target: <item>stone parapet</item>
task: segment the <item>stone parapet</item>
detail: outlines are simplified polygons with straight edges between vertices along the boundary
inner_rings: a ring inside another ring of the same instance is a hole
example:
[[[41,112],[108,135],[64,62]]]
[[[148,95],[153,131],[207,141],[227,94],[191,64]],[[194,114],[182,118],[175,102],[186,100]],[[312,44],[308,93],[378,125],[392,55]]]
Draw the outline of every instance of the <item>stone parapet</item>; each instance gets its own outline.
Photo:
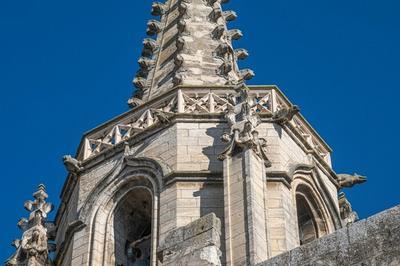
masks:
[[[371,265],[400,265],[400,204],[398,206],[364,220],[355,223],[334,233],[305,245],[282,254],[266,261],[257,266],[300,265],[362,265],[366,266]]]

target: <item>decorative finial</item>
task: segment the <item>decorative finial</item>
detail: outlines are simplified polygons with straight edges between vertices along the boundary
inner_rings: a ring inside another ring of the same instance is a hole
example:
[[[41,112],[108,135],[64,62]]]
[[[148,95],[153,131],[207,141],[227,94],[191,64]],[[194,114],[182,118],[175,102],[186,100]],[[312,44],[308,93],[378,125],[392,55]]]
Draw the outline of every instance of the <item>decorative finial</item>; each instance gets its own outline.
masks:
[[[14,240],[12,244],[16,249],[16,252],[4,263],[8,266],[23,265],[39,265],[48,266],[52,265],[51,261],[49,257],[49,252],[54,251],[56,245],[48,243],[50,230],[54,230],[54,224],[47,222],[47,214],[53,210],[53,205],[45,201],[48,197],[44,184],[40,184],[37,191],[33,193],[34,201],[25,201],[24,208],[30,212],[29,219],[23,218],[18,222],[18,227],[23,231],[22,240]]]

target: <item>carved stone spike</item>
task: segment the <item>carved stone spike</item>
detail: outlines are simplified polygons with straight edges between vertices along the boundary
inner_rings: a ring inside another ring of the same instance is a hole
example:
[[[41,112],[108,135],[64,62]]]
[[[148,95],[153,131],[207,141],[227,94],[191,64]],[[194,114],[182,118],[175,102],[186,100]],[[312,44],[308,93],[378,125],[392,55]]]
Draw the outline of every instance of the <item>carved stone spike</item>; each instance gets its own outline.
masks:
[[[178,31],[180,34],[184,32],[186,28],[186,24],[185,20],[182,19],[178,21],[177,25]]]
[[[182,16],[186,14],[187,12],[187,8],[188,8],[186,4],[182,2],[181,2],[178,7],[179,14]]]
[[[223,35],[225,31],[225,29],[224,25],[219,25],[213,30],[212,35],[214,39],[220,39]]]
[[[165,5],[159,2],[155,2],[152,4],[152,8],[151,13],[153,16],[160,16],[164,14],[165,10]]]
[[[233,30],[229,30],[228,33],[228,34],[232,40],[238,40],[243,37],[243,33],[238,29],[231,29]]]
[[[149,20],[147,24],[147,34],[151,36],[159,33],[160,32],[161,32],[162,27],[160,22],[155,20]]]
[[[338,174],[338,181],[341,188],[346,187],[346,188],[350,188],[357,184],[361,184],[367,181],[367,177],[359,175],[355,173],[354,175],[344,174]]]
[[[216,51],[216,55],[220,57],[224,57],[228,52],[230,47],[229,46],[227,43],[222,43],[217,47]]]
[[[176,43],[177,51],[182,51],[184,47],[185,43],[185,41],[182,37],[178,37],[180,38],[177,38]]]
[[[240,76],[243,78],[241,79],[248,80],[252,79],[255,75],[254,71],[250,69],[245,69],[240,71]]]
[[[182,55],[177,55],[174,60],[174,63],[177,68],[181,67],[184,61],[184,59]]]
[[[232,11],[226,11],[222,13],[224,14],[223,15],[226,21],[233,21],[237,19],[237,15],[236,12]]]
[[[246,59],[249,55],[248,51],[245,49],[237,49],[234,51],[237,59],[242,60]]]
[[[138,61],[139,66],[143,69],[147,71],[155,64],[155,61],[152,59],[147,58],[143,57],[141,57]]]
[[[147,39],[144,39],[143,44],[144,48],[143,46],[142,56],[147,57],[151,57],[154,53],[158,46],[157,42],[153,39],[149,38],[145,38]]]
[[[141,89],[145,88],[146,84],[146,81],[148,81],[144,78],[140,77],[136,77],[133,81],[134,86],[139,89]]]
[[[229,74],[229,72],[231,72],[233,68],[231,63],[227,61],[225,61],[220,67],[221,74],[225,76]]]

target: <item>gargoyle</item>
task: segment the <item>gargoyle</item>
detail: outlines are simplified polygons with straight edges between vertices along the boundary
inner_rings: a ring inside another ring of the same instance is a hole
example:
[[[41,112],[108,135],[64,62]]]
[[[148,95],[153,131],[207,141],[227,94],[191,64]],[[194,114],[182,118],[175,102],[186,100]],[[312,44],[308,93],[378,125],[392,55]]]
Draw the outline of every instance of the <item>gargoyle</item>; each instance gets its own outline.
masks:
[[[273,113],[273,115],[271,119],[271,122],[277,123],[282,125],[287,123],[293,119],[294,115],[295,115],[300,112],[300,108],[297,106],[296,105],[289,107],[285,107]]]
[[[153,115],[160,123],[164,124],[168,124],[170,121],[171,114],[160,110],[155,109],[151,109],[151,111]]]
[[[75,175],[82,170],[81,163],[80,161],[74,158],[70,155],[67,155],[63,157],[63,162],[67,171],[72,174]]]
[[[156,40],[149,38],[145,38],[143,42],[143,47],[142,56],[147,57],[151,57],[154,53],[157,48],[158,50],[158,45],[156,41]]]
[[[367,178],[364,176],[359,175],[355,173],[354,175],[344,174],[338,174],[338,181],[341,189],[345,187],[348,188],[352,187],[357,184],[361,184],[367,181]]]

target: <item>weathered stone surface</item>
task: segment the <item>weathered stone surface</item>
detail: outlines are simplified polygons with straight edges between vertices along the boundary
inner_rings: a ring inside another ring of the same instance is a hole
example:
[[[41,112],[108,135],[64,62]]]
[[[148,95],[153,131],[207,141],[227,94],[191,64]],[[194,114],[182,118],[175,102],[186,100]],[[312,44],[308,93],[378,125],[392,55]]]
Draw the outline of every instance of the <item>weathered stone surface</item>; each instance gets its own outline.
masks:
[[[260,266],[287,265],[293,266],[294,265],[392,265],[390,266],[400,265],[400,205],[367,219],[355,223],[332,234],[290,251],[258,264]]]
[[[162,263],[164,265],[212,265],[221,265],[220,255],[221,256],[220,246],[221,224],[220,220],[212,213],[211,213],[183,227],[178,228],[170,232],[163,241],[158,249],[158,258]]]

